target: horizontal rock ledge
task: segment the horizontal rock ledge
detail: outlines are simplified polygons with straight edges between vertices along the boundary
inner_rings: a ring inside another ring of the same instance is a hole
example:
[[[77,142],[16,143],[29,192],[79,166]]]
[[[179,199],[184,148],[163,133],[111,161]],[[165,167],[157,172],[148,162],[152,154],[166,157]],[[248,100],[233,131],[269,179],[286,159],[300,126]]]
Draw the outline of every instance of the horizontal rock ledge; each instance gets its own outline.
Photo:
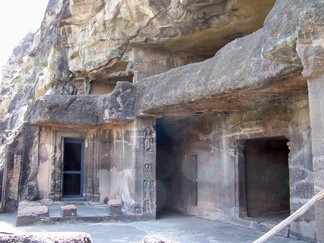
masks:
[[[134,109],[135,102],[134,97],[135,93],[133,84],[123,81],[125,82],[117,82],[115,89],[112,93],[103,95],[45,95],[35,101],[29,114],[29,122],[33,125],[45,125],[58,126],[62,125],[67,126],[102,126],[113,123],[116,124],[123,123],[131,121],[135,118]]]
[[[187,114],[206,111],[219,112],[243,111],[269,101],[269,99],[278,98],[286,99],[286,95],[291,96],[298,94],[307,95],[307,86],[306,79],[302,78],[302,67],[298,58],[297,52],[290,53],[291,57],[286,57],[287,63],[281,62],[280,55],[277,60],[267,57],[263,50],[268,49],[274,43],[267,43],[268,35],[261,30],[251,35],[238,39],[221,49],[214,57],[203,62],[188,65],[173,69],[167,72],[147,78],[137,83],[136,92],[137,105],[136,109],[137,115],[146,114],[157,114],[170,115],[182,113]],[[291,59],[290,63],[287,58]]]

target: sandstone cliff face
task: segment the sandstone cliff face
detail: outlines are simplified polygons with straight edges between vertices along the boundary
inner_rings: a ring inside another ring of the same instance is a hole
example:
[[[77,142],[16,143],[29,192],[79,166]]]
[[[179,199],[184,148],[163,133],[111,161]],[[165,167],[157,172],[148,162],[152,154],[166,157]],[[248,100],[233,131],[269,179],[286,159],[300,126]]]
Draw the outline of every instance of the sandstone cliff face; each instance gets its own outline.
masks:
[[[1,160],[0,165],[1,177],[4,170],[10,170],[9,179],[25,188],[15,187],[10,191],[2,190],[2,194],[12,200],[12,204],[7,203],[7,209],[15,208],[18,198],[22,199],[33,191],[33,198],[37,198],[37,185],[35,175],[37,171],[37,163],[32,164],[38,154],[31,154],[29,150],[38,143],[33,139],[37,131],[29,126],[26,121],[31,120],[41,123],[39,110],[43,112],[46,121],[56,119],[59,123],[66,120],[54,118],[52,110],[41,109],[42,105],[37,106],[39,111],[29,109],[34,99],[46,94],[85,94],[94,93],[96,80],[113,87],[118,80],[132,81],[135,73],[135,79],[139,80],[145,77],[166,71],[171,68],[206,59],[214,55],[217,50],[234,39],[249,34],[262,27],[264,18],[274,4],[274,0],[268,0],[261,3],[253,0],[245,1],[232,0],[224,1],[214,0],[210,1],[182,0],[146,1],[142,0],[132,1],[127,0],[115,1],[93,0],[50,0],[38,33],[28,35],[14,51],[4,70],[1,86],[1,115],[0,124],[1,144],[0,152]],[[107,123],[120,115],[130,118],[134,117],[134,101],[126,101],[115,105],[125,107],[121,112],[112,106],[100,110],[99,123]],[[119,99],[118,88],[115,93],[103,100]],[[79,123],[70,116],[66,123]],[[58,99],[58,107],[65,103]],[[101,105],[100,97],[95,102]],[[97,121],[85,124],[96,125]],[[45,111],[52,112],[50,117]],[[19,195],[23,190],[25,195]]]
[[[58,41],[50,51],[49,64],[45,72],[49,75],[39,80],[38,91],[40,96],[45,90],[43,83],[48,86],[57,80],[83,82],[109,80],[132,80],[136,66],[139,51],[143,49],[152,51],[147,61],[153,61],[170,68],[195,61],[203,60],[214,55],[219,48],[234,39],[251,33],[261,27],[264,19],[274,2],[270,0],[259,3],[255,1],[220,1],[216,0],[210,1],[180,1],[176,0],[168,1],[131,1],[127,0],[119,1],[88,0],[78,1],[61,1],[60,22],[57,27]]]
[[[1,183],[9,180],[16,186],[6,191],[4,185],[1,192],[8,195],[7,208],[15,208],[19,197],[19,190],[27,190],[27,186],[23,189],[17,185],[21,182],[25,183],[30,172],[29,165],[30,161],[28,151],[31,147],[34,136],[30,131],[30,127],[26,126],[26,115],[28,108],[32,101],[34,96],[34,92],[33,87],[38,73],[41,69],[39,66],[39,59],[33,58],[28,55],[32,48],[34,34],[29,34],[24,39],[19,46],[14,49],[12,57],[9,60],[7,65],[3,70],[3,75],[1,87],[0,135],[0,179]],[[5,171],[10,171],[4,181],[2,177]],[[37,195],[37,187],[33,186],[35,191],[35,195]],[[24,175],[19,171],[25,169]],[[30,139],[29,143],[25,139]],[[0,201],[4,204],[4,199]],[[28,178],[32,181],[34,179]]]
[[[34,145],[36,147],[35,138],[38,131],[28,126],[27,121],[29,114],[29,110],[35,96],[35,85],[37,81],[44,73],[44,69],[47,65],[49,51],[53,45],[57,31],[55,27],[57,10],[57,3],[50,2],[42,25],[38,32],[28,34],[13,51],[12,55],[3,69],[3,76],[0,85],[1,94],[0,103],[0,161],[1,209],[6,202],[5,210],[12,210],[16,208],[18,198],[33,200],[37,199],[38,195],[36,178],[37,170],[37,161],[35,164],[35,154],[30,153]],[[12,184],[12,186],[1,185],[3,182]],[[5,171],[5,178],[2,177]]]

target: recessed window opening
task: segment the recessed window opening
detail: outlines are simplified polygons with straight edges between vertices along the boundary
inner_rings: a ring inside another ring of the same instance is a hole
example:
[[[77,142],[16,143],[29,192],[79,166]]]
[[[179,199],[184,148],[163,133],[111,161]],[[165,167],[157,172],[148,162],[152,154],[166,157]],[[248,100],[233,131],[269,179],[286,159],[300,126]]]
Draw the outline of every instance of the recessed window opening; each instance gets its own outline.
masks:
[[[253,218],[263,217],[268,218],[285,218],[289,213],[289,201],[290,197],[289,188],[289,171],[288,158],[289,150],[287,145],[288,139],[281,137],[279,138],[267,138],[246,140],[244,144],[244,150],[243,150],[245,166],[245,178],[246,204],[247,216]]]
[[[124,77],[112,78],[105,80],[92,80],[90,83],[90,87],[89,94],[108,94],[112,92],[115,88],[118,81],[127,81],[132,83],[133,81],[133,75],[129,75],[131,76]]]

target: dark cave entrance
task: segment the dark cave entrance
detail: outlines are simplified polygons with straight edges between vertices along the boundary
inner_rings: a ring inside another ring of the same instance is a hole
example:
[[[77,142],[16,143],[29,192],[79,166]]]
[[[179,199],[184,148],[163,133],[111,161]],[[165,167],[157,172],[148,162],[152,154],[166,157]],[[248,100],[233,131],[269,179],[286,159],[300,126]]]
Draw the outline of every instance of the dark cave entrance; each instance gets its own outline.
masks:
[[[197,175],[198,177],[198,158],[196,153],[187,153],[186,146],[187,142],[184,135],[183,125],[179,120],[165,119],[159,119],[156,124],[157,140],[156,170],[157,188],[156,198],[157,210],[157,216],[158,218],[164,215],[169,211],[174,211],[182,213],[186,213],[189,206],[197,206],[198,198]]]
[[[263,218],[271,220],[280,220],[289,215],[290,210],[289,173],[289,168],[288,161],[289,149],[287,145],[288,139],[281,137],[276,138],[266,138],[246,140],[244,143],[243,149],[244,161],[240,161],[244,164],[244,172],[240,174],[245,176],[239,180],[241,181],[245,181],[245,192],[239,192],[241,193],[245,193],[246,215],[251,218]]]
[[[175,173],[174,168],[175,164],[174,163],[174,153],[175,147],[178,141],[176,140],[171,131],[173,130],[172,128],[173,124],[169,121],[163,119],[159,119],[161,120],[157,120],[156,127],[157,140],[156,141],[157,145],[156,158],[156,193],[156,205],[157,217],[159,217],[164,211],[169,210],[170,203],[172,200],[172,181]]]
[[[79,139],[65,138],[64,141],[64,145],[63,168],[63,177],[62,194],[63,198],[81,198],[83,195],[83,172],[84,150],[84,144],[83,140]]]

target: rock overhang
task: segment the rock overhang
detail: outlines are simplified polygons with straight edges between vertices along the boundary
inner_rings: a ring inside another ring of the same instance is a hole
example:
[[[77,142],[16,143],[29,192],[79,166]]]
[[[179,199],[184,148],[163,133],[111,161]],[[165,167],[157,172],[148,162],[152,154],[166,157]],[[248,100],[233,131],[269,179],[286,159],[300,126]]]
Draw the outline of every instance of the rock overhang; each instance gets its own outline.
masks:
[[[120,124],[134,120],[134,104],[135,100],[132,97],[134,93],[134,85],[125,81],[121,81],[116,84],[115,90],[112,93],[104,95],[44,95],[35,101],[29,113],[29,122],[35,126],[44,126],[87,127],[95,127],[108,125],[112,123],[115,124]]]
[[[289,48],[289,55],[284,51],[277,51],[277,59],[272,56],[273,52],[265,52],[266,49],[272,44],[271,41],[262,41],[268,37],[262,29],[249,36],[238,39],[221,49],[214,57],[203,62],[180,67],[169,71],[165,73],[147,78],[137,84],[137,111],[139,115],[152,114],[159,116],[184,116],[204,112],[216,113],[219,112],[241,112],[278,101],[284,101],[290,97],[307,96],[307,81],[301,76],[302,68],[296,49]],[[295,46],[296,40],[292,38],[292,43],[283,43],[283,49],[287,49],[287,46]],[[276,50],[280,50],[281,46],[278,46]]]
[[[305,75],[312,67],[308,67],[303,59],[305,55],[304,46],[305,32],[311,37],[314,31],[318,37],[321,20],[319,8],[324,4],[320,1],[277,1],[264,23],[264,27],[248,36],[236,39],[219,50],[215,56],[203,62],[180,67],[159,75],[149,77],[138,83],[137,88],[137,115],[153,114],[157,116],[186,116],[194,114],[223,112],[227,113],[234,112],[242,112],[262,106],[267,106],[293,99],[297,99],[308,96],[307,81]],[[315,54],[317,40],[308,40],[314,47],[311,53],[316,57],[320,55]]]
[[[93,79],[120,77],[127,77],[133,73],[133,69],[132,48],[138,48],[151,49],[158,53],[165,53],[192,59],[188,63],[204,60],[213,56],[217,50],[236,38],[248,35],[262,27],[263,21],[271,9],[275,1],[269,0],[260,2],[255,0],[243,1],[230,0],[222,1],[217,0],[205,1],[142,1],[129,1],[121,3],[114,1],[105,1],[101,0],[96,2],[82,1],[71,1],[65,8],[65,12],[59,28],[61,35],[61,43],[65,51],[67,64],[75,77],[86,76]]]
[[[185,116],[202,113],[235,112],[242,112],[264,105],[270,105],[277,102],[283,102],[288,99],[296,99],[307,96],[307,80],[301,76],[303,67],[296,49],[296,44],[298,40],[297,31],[300,18],[299,8],[302,9],[304,3],[288,1],[278,1],[273,9],[267,17],[263,28],[250,35],[236,39],[225,46],[217,52],[215,56],[202,62],[187,65],[172,69],[166,72],[149,77],[139,81],[133,85],[132,95],[123,94],[124,101],[132,104],[127,114],[115,112],[112,104],[110,112],[106,111],[100,114],[101,118],[113,123],[131,119],[142,116]],[[119,101],[112,95],[103,95],[97,100],[103,100],[107,103],[111,102],[118,106]],[[103,124],[96,119],[94,114],[88,114],[91,118],[90,124]],[[291,18],[292,23],[286,24],[287,17]],[[79,122],[75,120],[75,124],[83,124],[84,120]],[[99,101],[93,107],[102,106]],[[312,6],[311,2],[307,2],[308,6]],[[286,6],[292,6],[294,11]],[[85,95],[82,99],[88,100]]]

